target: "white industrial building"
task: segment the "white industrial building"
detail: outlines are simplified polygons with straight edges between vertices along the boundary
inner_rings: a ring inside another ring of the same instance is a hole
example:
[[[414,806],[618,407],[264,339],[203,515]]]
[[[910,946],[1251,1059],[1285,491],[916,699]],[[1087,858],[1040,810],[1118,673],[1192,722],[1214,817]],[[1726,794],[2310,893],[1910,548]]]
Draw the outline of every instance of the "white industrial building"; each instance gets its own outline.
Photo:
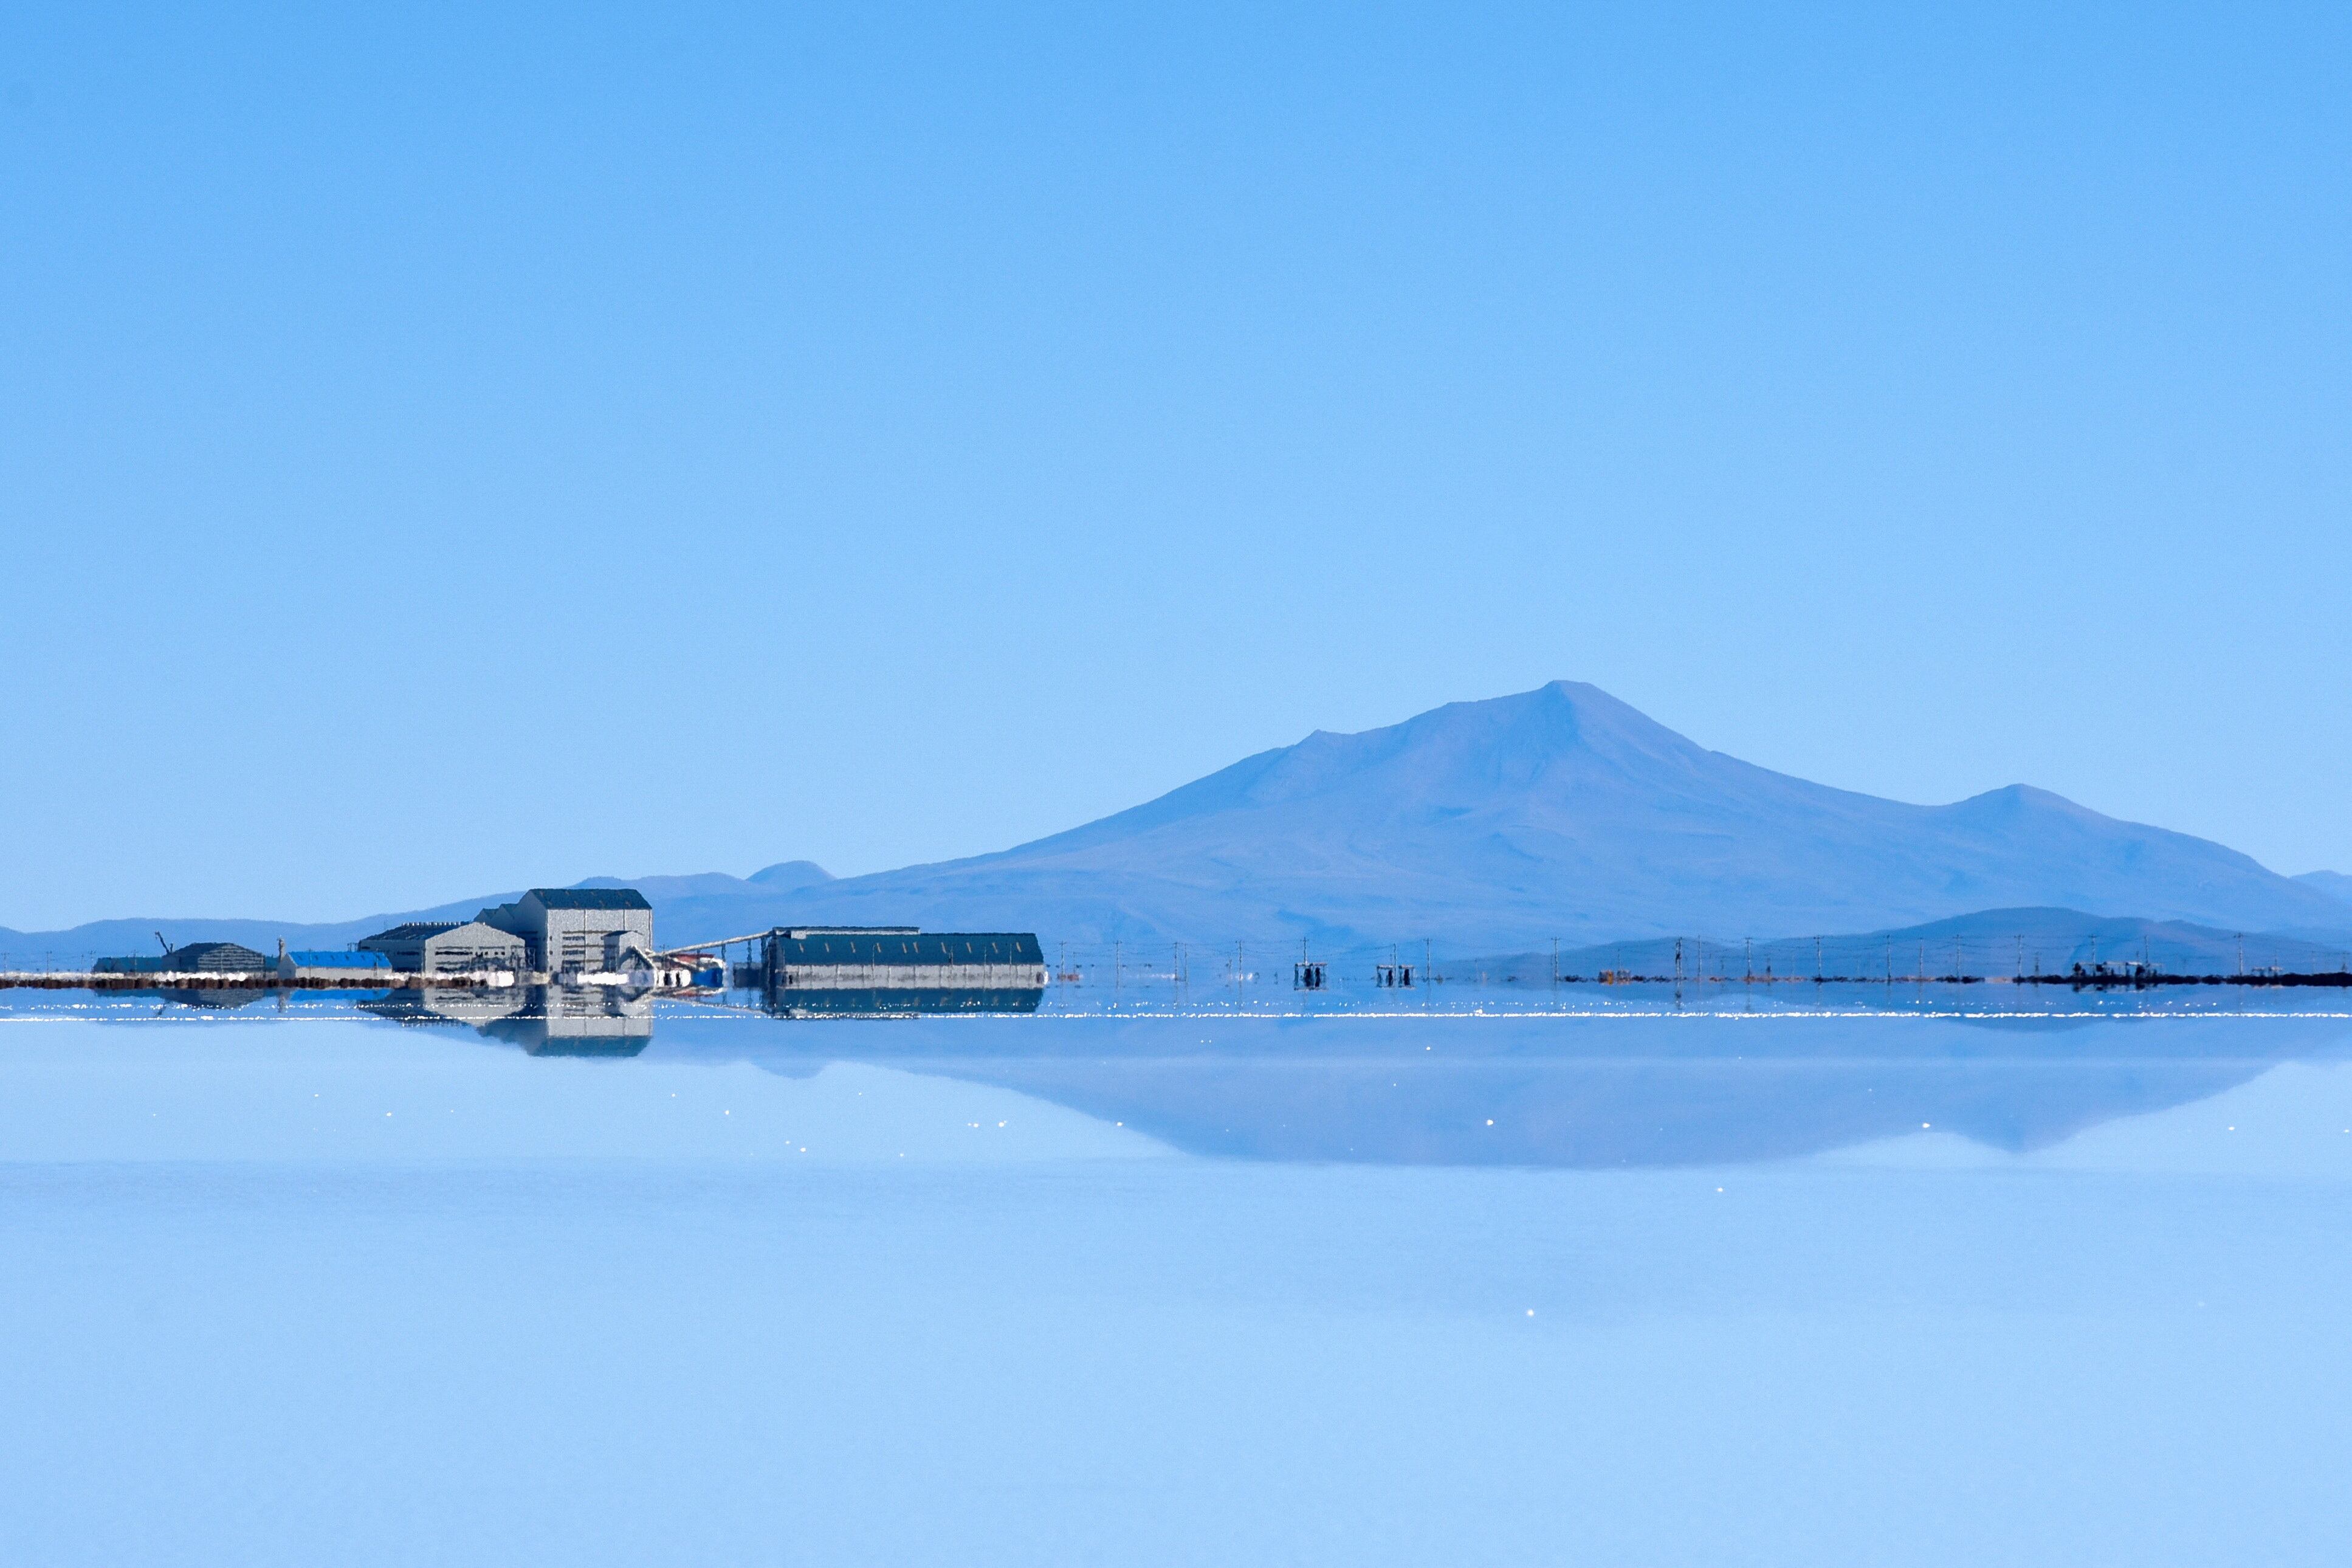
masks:
[[[464,922],[409,921],[360,941],[359,948],[383,955],[394,970],[425,974],[457,974],[519,971],[526,967],[527,943],[522,937],[478,921]]]
[[[635,889],[531,889],[516,901],[481,910],[478,921],[522,939],[529,968],[554,976],[596,973],[620,973],[654,969],[653,911],[646,898]]]

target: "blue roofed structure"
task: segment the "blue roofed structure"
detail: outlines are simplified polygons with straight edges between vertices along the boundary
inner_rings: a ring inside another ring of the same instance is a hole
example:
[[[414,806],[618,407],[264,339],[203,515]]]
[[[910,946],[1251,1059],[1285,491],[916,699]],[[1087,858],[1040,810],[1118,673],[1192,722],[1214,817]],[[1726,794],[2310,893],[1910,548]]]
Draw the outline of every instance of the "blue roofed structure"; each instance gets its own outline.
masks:
[[[363,950],[282,950],[275,966],[279,979],[289,981],[337,981],[373,986],[388,984],[393,971],[391,963],[383,953]]]

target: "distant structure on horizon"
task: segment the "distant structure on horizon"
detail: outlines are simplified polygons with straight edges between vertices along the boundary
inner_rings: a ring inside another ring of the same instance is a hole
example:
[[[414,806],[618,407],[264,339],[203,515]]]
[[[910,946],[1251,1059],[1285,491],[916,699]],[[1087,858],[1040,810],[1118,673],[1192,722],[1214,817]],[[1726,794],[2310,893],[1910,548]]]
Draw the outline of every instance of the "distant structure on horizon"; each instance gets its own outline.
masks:
[[[255,973],[273,967],[271,962],[259,952],[237,943],[226,942],[199,942],[166,949],[156,956],[100,957],[92,963],[92,973]]]
[[[572,991],[617,984],[651,991],[705,991],[750,984],[765,993],[767,1010],[792,1016],[882,1016],[937,1013],[1022,1013],[1036,1011],[1050,978],[1034,932],[924,932],[915,926],[783,926],[667,952],[655,948],[653,905],[635,887],[533,888],[511,901],[482,909],[475,920],[402,921],[342,949],[289,949],[281,938],[275,960],[235,942],[194,942],[149,957],[100,960],[99,973],[236,975],[246,985],[272,984],[371,990],[419,989],[394,1010],[404,1019],[433,1016],[421,992],[527,984],[543,991],[530,1027],[546,1037],[526,1048],[627,1050],[650,1029],[650,1014],[597,1012]],[[757,963],[730,965],[730,948],[751,947]]]

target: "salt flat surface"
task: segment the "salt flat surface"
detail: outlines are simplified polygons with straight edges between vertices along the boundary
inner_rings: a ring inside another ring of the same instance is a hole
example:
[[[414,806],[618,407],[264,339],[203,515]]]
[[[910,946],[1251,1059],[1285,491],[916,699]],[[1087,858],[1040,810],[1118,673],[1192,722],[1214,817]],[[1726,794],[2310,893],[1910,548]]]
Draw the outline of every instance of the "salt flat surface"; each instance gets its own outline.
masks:
[[[33,1563],[2337,1563],[2352,1558],[2339,1479],[2352,1454],[2352,1357],[2339,1322],[2352,1280],[2352,1025],[2327,1017],[2082,1022],[2048,1029],[1941,1019],[1057,1019],[814,1024],[668,1014],[634,1058],[536,1057],[467,1028],[404,1028],[316,1010],[289,1017],[17,1009],[0,1037],[0,1529],[7,1562]]]

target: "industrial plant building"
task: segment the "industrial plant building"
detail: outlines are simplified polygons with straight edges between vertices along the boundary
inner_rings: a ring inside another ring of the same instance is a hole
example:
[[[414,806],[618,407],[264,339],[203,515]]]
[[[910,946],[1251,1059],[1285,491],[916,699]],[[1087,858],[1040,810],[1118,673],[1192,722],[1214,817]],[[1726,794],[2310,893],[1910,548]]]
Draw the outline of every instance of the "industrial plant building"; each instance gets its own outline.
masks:
[[[1038,939],[1032,933],[922,933],[916,928],[779,928],[765,938],[763,958],[768,985],[776,988],[866,989],[879,986],[933,988],[1045,987],[1046,975]]]
[[[524,938],[478,921],[463,922],[408,921],[360,941],[359,948],[382,955],[394,970],[429,975],[520,971],[527,967],[527,944]]]
[[[533,889],[513,902],[481,910],[478,921],[521,939],[529,969],[552,975],[650,969],[654,966],[653,915],[650,904],[636,889]]]
[[[923,933],[915,928],[803,928],[774,929],[762,940],[762,981],[770,1010],[790,1016],[890,1016],[906,1014],[1032,1012],[1040,1005],[1047,977],[1038,939],[1032,933]]]
[[[634,888],[558,889],[531,889],[514,901],[485,909],[471,921],[410,921],[362,939],[357,947],[383,957],[394,971],[408,974],[457,976],[469,974],[528,972],[555,976],[644,972],[658,969],[653,945],[653,912],[649,902]]]
[[[652,905],[635,888],[535,888],[468,921],[407,921],[373,934],[345,950],[279,950],[274,960],[234,942],[191,942],[152,956],[101,960],[99,972],[125,974],[238,976],[234,985],[306,985],[397,993],[371,1009],[410,1019],[449,1015],[434,991],[541,987],[530,1007],[503,996],[463,1003],[484,1025],[513,1023],[526,1048],[624,1053],[643,1047],[652,1015],[634,1005],[646,993],[724,990],[734,984],[759,987],[767,1010],[786,1016],[886,1016],[939,1013],[1017,1013],[1036,1011],[1049,980],[1038,938],[1028,932],[924,932],[914,927],[793,926],[663,952],[655,948]],[[629,993],[612,1007],[573,992],[608,986]],[[758,962],[730,968],[725,959],[737,945],[754,946]]]

